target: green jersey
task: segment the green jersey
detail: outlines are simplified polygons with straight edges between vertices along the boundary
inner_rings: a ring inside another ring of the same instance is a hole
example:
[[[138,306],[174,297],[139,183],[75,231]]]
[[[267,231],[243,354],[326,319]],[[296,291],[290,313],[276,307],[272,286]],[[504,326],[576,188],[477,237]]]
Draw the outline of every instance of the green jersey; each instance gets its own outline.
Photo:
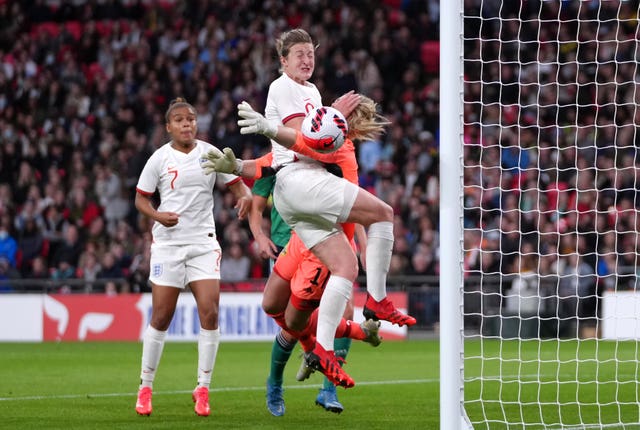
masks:
[[[289,226],[281,217],[272,203],[270,216],[271,220],[271,229],[270,236],[274,244],[280,247],[284,247],[289,241],[291,234],[291,230]],[[261,178],[256,180],[252,188],[252,193],[254,194],[268,199],[270,197],[275,186],[276,177],[275,175]]]

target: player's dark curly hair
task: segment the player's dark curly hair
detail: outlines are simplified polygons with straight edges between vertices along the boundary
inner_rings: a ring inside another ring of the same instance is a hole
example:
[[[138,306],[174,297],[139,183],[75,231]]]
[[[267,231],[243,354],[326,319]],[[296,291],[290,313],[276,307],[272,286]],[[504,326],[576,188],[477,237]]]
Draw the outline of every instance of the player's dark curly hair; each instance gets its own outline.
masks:
[[[194,107],[183,98],[181,97],[177,97],[171,101],[167,110],[165,114],[165,119],[168,124],[170,116],[170,115],[173,110],[177,108],[183,107],[187,107],[188,108],[195,113],[196,111]]]

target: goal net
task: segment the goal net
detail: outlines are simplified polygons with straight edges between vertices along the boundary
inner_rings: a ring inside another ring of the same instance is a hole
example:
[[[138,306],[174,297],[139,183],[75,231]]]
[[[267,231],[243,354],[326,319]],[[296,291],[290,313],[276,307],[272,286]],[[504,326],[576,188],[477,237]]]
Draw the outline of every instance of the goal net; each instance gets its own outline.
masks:
[[[461,234],[459,260],[462,290],[460,297],[463,327],[456,335],[462,338],[461,411],[466,412],[468,425],[476,429],[597,428],[640,428],[640,295],[638,284],[640,161],[640,85],[639,1],[518,1],[466,0],[462,9],[461,52],[462,68],[460,203]]]

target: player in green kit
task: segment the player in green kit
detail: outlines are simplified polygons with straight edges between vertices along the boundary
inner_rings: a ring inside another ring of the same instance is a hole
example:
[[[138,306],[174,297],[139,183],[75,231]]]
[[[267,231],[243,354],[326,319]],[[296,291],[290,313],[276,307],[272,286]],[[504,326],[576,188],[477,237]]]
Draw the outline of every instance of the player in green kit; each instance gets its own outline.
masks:
[[[279,253],[289,241],[291,234],[291,229],[280,216],[273,205],[270,212],[271,225],[269,238],[262,230],[261,225],[262,214],[268,205],[270,196],[275,185],[276,176],[266,176],[255,181],[252,188],[253,198],[252,209],[250,221],[251,230],[258,245],[261,258],[271,258],[271,265]]]

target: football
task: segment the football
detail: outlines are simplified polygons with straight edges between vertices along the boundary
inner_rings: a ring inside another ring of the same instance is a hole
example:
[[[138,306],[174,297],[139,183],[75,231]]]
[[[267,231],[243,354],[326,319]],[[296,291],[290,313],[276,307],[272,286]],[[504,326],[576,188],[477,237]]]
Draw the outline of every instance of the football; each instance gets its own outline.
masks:
[[[301,129],[306,145],[318,152],[323,153],[329,153],[338,150],[343,144],[346,138],[348,129],[347,121],[341,112],[334,108],[326,106],[322,106],[311,111],[302,122]]]

